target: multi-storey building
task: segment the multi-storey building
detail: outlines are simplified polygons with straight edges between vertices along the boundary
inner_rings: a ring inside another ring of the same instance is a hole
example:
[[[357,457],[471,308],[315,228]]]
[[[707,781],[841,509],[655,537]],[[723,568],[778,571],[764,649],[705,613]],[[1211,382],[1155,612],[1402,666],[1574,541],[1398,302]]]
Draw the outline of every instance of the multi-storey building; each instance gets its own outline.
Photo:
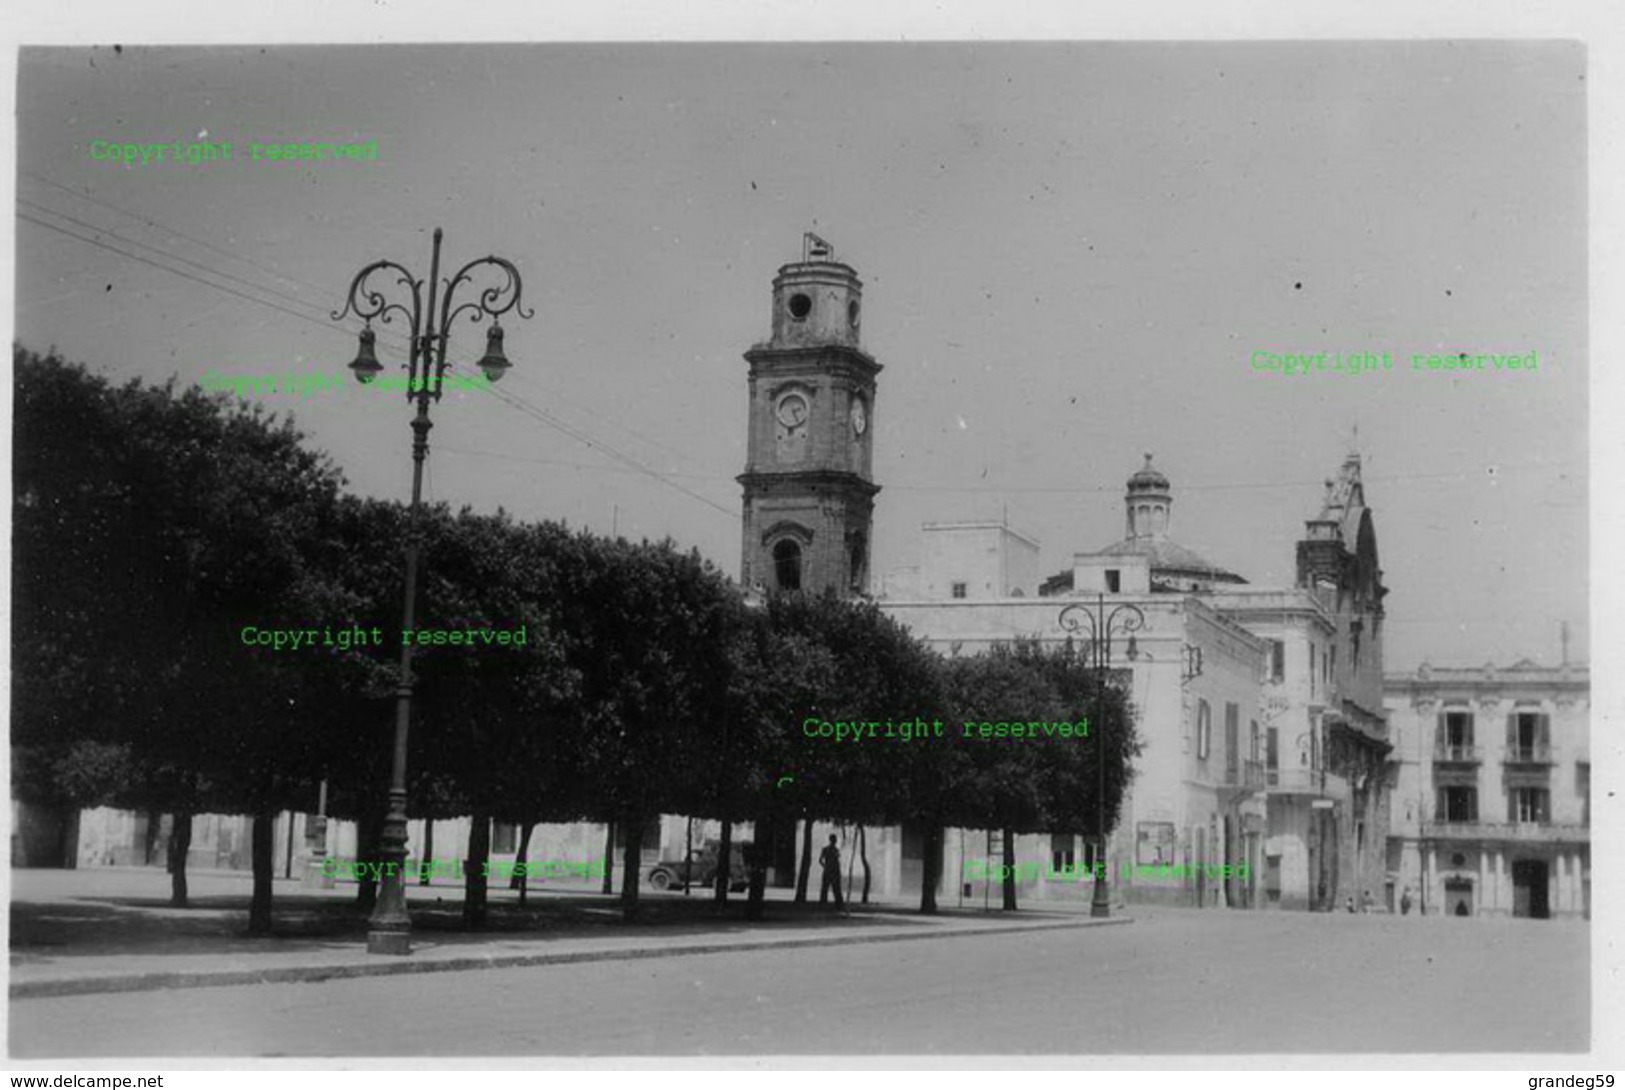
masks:
[[[1111,875],[1131,873],[1133,864],[1177,861],[1192,871],[1245,864],[1245,878],[1216,883],[1189,877],[1181,884],[1130,881],[1121,892],[1129,901],[1313,909],[1359,904],[1383,888],[1388,797],[1382,773],[1387,744],[1381,703],[1383,595],[1372,515],[1364,500],[1359,456],[1350,454],[1299,544],[1296,586],[1259,588],[1171,539],[1172,485],[1148,460],[1128,480],[1125,496],[1127,537],[1100,550],[1075,556],[1073,566],[1032,589],[1006,576],[1024,570],[1037,542],[995,524],[928,524],[922,568],[890,581],[881,608],[944,653],[971,653],[1016,636],[1058,642],[1067,637],[1059,614],[1073,599],[1105,610],[1131,606],[1145,616],[1145,627],[1114,646],[1112,667],[1130,689],[1144,746],[1107,861]],[[1061,858],[1069,850],[1058,835],[1021,844],[1041,857]]]
[[[1264,816],[1258,706],[1266,643],[1193,594],[1153,592],[1154,570],[1145,554],[1079,554],[1067,575],[1076,589],[1069,597],[1035,596],[1033,587],[1006,587],[1001,594],[973,593],[975,567],[997,563],[979,550],[964,550],[966,569],[926,575],[925,586],[970,585],[962,597],[882,600],[881,609],[944,654],[975,654],[997,643],[1026,637],[1057,645],[1076,634],[1062,625],[1061,614],[1072,603],[1110,616],[1114,610],[1136,610],[1144,626],[1113,637],[1109,667],[1136,710],[1138,732],[1144,747],[1116,829],[1109,838],[1105,865],[1115,891],[1130,901],[1205,906],[1262,904],[1256,894]],[[1017,837],[1016,859],[1047,861],[1055,871],[1094,865],[1094,845],[1066,830]],[[957,873],[970,875],[960,892],[979,902],[987,892],[974,867],[991,851],[982,831],[948,835],[945,884]],[[1019,881],[1025,894],[1089,900],[1091,885],[1073,880],[1051,881],[1035,870]],[[1177,865],[1177,878],[1137,875],[1136,866]],[[1012,532],[1007,542],[1018,546],[1023,540]],[[950,559],[961,551],[943,550]]]
[[[1386,700],[1394,741],[1388,768],[1394,811],[1388,842],[1388,866],[1401,884],[1401,905],[1424,914],[1458,916],[1590,917],[1589,791],[1589,675],[1584,665],[1543,667],[1526,660],[1508,667],[1440,668],[1425,664],[1414,673],[1386,678]]]
[[[1390,894],[1384,847],[1389,816],[1383,764],[1389,745],[1382,704],[1384,596],[1373,516],[1365,501],[1359,455],[1351,453],[1327,488],[1323,504],[1298,543],[1296,585],[1290,591],[1220,586],[1210,601],[1226,615],[1271,640],[1271,662],[1265,698],[1269,810],[1265,897],[1286,907],[1322,910],[1382,903]]]
[[[1260,886],[1264,903],[1289,909],[1322,909],[1330,906],[1338,888],[1337,807],[1347,805],[1346,783],[1330,775],[1326,766],[1322,717],[1333,690],[1330,668],[1336,621],[1318,598],[1301,590],[1244,586],[1230,588],[1215,600],[1225,615],[1265,640],[1267,652],[1258,722],[1261,726],[1267,833]]]

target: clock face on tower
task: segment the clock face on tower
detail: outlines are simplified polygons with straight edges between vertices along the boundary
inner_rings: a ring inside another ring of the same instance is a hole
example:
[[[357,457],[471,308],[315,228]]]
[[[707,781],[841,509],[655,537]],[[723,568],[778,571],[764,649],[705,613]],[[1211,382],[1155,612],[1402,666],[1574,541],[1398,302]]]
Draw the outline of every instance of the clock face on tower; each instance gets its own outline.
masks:
[[[792,392],[782,397],[777,404],[776,413],[778,421],[788,429],[798,428],[808,419],[809,407],[806,398],[801,394]]]
[[[852,403],[851,414],[851,423],[855,435],[860,437],[865,433],[868,423],[866,406],[864,401],[860,398],[855,398]]]

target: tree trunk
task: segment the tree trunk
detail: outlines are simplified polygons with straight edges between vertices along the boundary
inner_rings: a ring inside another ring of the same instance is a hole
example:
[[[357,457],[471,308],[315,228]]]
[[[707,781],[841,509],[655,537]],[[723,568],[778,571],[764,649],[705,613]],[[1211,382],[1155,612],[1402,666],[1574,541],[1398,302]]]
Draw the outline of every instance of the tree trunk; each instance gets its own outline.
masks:
[[[853,847],[846,827],[843,823],[842,830],[843,845],[847,852],[847,872],[845,884],[843,911],[850,915],[850,905],[852,901],[852,878],[856,852]]]
[[[423,852],[420,858],[420,866],[419,885],[424,886],[430,885],[433,872],[434,844],[434,819],[430,817],[425,819],[425,832]]]
[[[868,905],[870,898],[872,874],[866,851],[866,826],[859,825],[859,848],[864,876],[862,895],[862,903]]]
[[[609,822],[606,826],[606,838],[604,852],[604,866],[601,892],[607,895],[612,893],[614,854],[615,826],[614,822]]]
[[[690,896],[693,883],[693,869],[692,865],[693,859],[693,827],[694,819],[689,816],[686,823],[685,844],[685,862],[683,892],[685,897]]]
[[[765,892],[768,863],[772,853],[771,846],[774,842],[775,826],[773,816],[758,816],[755,825],[755,837],[746,855],[746,861],[749,885],[745,919],[756,922],[763,918],[765,910]]]
[[[267,803],[253,816],[251,841],[253,884],[248,931],[250,935],[268,937],[272,934],[272,915],[275,841],[274,836],[275,811]]]
[[[801,855],[798,867],[798,875],[794,903],[803,904],[807,902],[807,896],[812,856],[813,821],[808,818],[803,820]]]
[[[187,863],[192,839],[193,823],[192,815],[189,811],[175,812],[169,845],[168,865],[172,880],[171,903],[177,907],[188,907]]]
[[[642,815],[634,815],[626,820],[626,835],[621,898],[624,922],[630,923],[636,920],[639,907],[638,897],[641,862],[642,835],[645,822]]]
[[[524,877],[527,868],[523,866],[528,860],[528,850],[532,835],[533,827],[529,822],[521,822],[521,838],[516,854],[514,869],[510,877],[509,889],[523,891],[526,884]]]
[[[290,809],[288,816],[285,878],[292,879],[295,842],[295,827],[294,814]]]
[[[147,815],[147,825],[144,850],[143,864],[151,866],[157,840],[161,831],[162,813],[158,811],[149,811]]]
[[[717,904],[722,905],[727,903],[730,881],[730,867],[732,840],[732,822],[724,818],[721,828],[718,863],[715,878],[715,889],[714,898]]]
[[[939,876],[940,860],[941,828],[933,824],[927,828],[924,840],[924,857],[922,869],[922,893],[920,909],[921,914],[937,914],[936,888]]]
[[[476,930],[483,928],[488,914],[488,870],[491,829],[491,819],[488,812],[477,810],[472,816],[467,859],[464,864],[465,876],[465,893],[463,909],[464,924],[467,929]]]
[[[1017,911],[1016,868],[1014,834],[1012,829],[1006,828],[1001,831],[1003,846],[1003,862],[1005,870],[1003,881],[1003,911]]]
[[[59,828],[57,852],[61,867],[68,870],[76,870],[78,865],[78,850],[81,816],[81,811],[76,807],[69,807]]]
[[[522,873],[519,867],[513,867],[513,877],[518,880],[518,907],[523,908],[526,896],[530,891],[530,866],[526,866]],[[535,822],[525,822],[525,830],[520,837],[520,845],[518,845],[518,860],[522,866],[530,859],[530,834],[537,831]]]
[[[357,822],[357,863],[378,863],[377,852],[381,838],[383,819],[380,813],[368,812]],[[356,905],[362,910],[368,912],[374,908],[377,898],[377,867],[355,867],[358,874]]]

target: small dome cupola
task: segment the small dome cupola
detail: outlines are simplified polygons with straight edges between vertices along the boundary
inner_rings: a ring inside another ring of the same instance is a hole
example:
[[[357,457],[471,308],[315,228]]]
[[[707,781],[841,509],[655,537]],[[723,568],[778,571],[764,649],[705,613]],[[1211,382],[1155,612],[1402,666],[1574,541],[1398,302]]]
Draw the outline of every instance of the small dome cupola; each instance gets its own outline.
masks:
[[[1171,518],[1171,486],[1168,478],[1152,465],[1152,454],[1146,453],[1145,464],[1128,479],[1125,498],[1128,539],[1139,539],[1168,536]]]

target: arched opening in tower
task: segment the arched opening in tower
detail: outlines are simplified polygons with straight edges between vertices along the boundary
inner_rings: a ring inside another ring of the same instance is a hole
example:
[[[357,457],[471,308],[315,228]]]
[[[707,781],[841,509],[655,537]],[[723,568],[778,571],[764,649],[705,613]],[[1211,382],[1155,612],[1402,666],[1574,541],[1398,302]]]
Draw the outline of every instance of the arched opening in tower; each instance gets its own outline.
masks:
[[[777,588],[786,591],[800,590],[801,584],[801,548],[794,540],[782,540],[774,547],[773,555]]]

